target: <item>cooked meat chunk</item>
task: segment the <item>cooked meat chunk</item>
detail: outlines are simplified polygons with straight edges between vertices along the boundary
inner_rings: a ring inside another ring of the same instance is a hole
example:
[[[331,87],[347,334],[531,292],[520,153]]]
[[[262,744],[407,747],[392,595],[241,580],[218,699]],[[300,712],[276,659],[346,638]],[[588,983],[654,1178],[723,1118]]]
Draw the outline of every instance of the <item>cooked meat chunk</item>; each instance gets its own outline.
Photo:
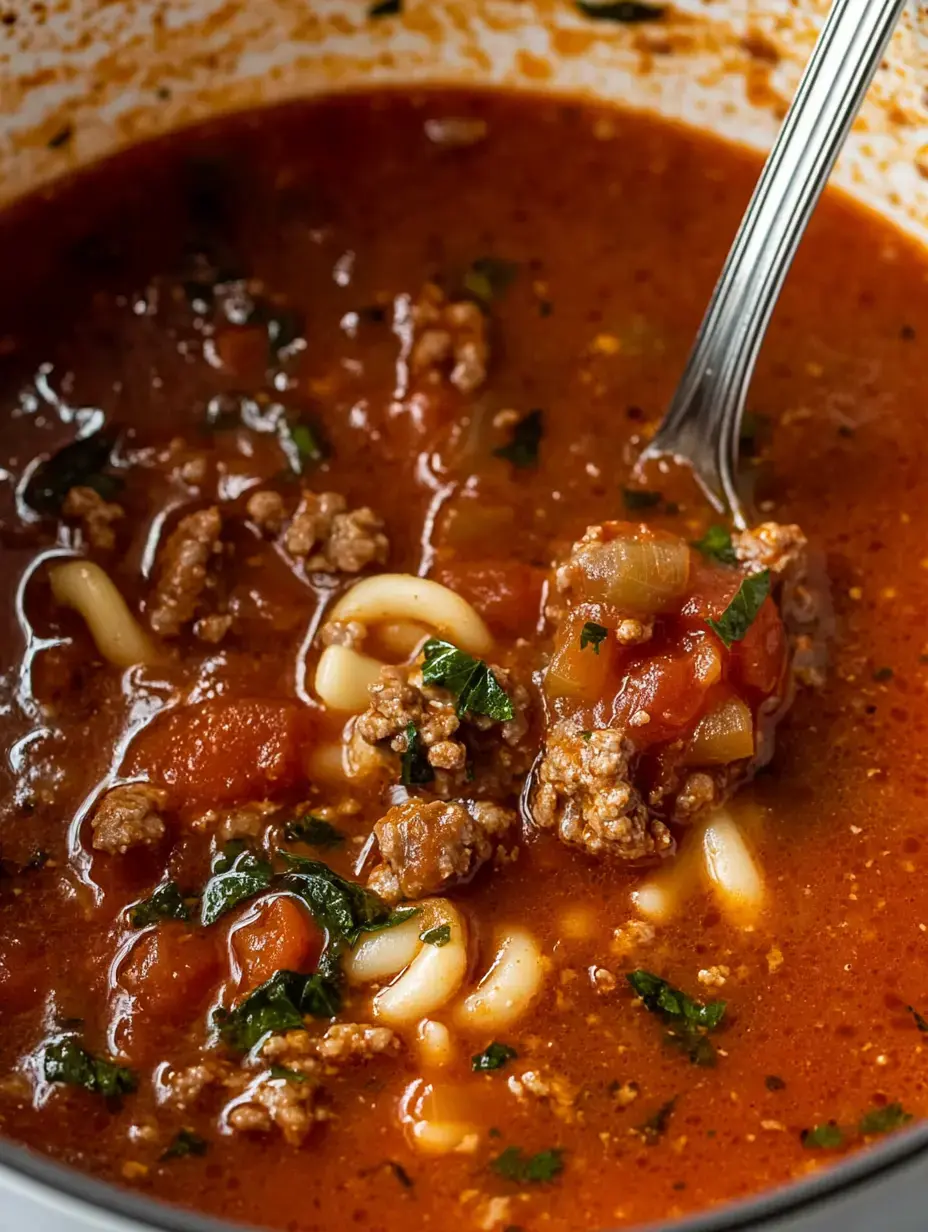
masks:
[[[488,320],[478,305],[469,300],[449,301],[438,285],[429,283],[424,287],[412,309],[412,317],[415,334],[409,358],[410,372],[434,383],[446,378],[464,394],[473,393],[485,382],[489,359]]]
[[[360,647],[367,635],[367,627],[361,622],[352,620],[348,621],[331,620],[325,623],[319,631],[319,641],[324,646],[337,645],[344,646],[350,649]]]
[[[737,558],[751,573],[767,569],[777,576],[782,576],[803,562],[807,544],[805,536],[797,525],[784,525],[768,522],[742,532],[735,532],[732,541]]]
[[[297,1147],[303,1143],[316,1121],[327,1119],[327,1113],[319,1104],[321,1089],[320,1082],[307,1072],[302,1072],[298,1081],[266,1071],[253,1081],[242,1096],[229,1108],[226,1118],[229,1127],[238,1132],[253,1132],[266,1133],[277,1126],[287,1144]]]
[[[181,1110],[186,1110],[195,1105],[206,1091],[219,1086],[235,1086],[240,1080],[240,1071],[229,1062],[216,1058],[210,1058],[179,1070],[170,1071],[164,1079],[164,1089],[162,1097],[171,1105]]]
[[[111,789],[99,805],[91,821],[94,848],[111,853],[125,853],[130,847],[155,844],[162,838],[166,830],[162,814],[169,796],[165,789],[145,783],[131,783]]]
[[[162,637],[176,637],[195,616],[208,578],[208,566],[212,558],[220,549],[222,521],[218,508],[210,507],[184,517],[169,537],[161,553],[153,597],[150,605],[149,620],[152,629]]]
[[[370,707],[357,721],[356,729],[362,738],[373,744],[389,741],[394,751],[401,752],[406,748],[406,730],[409,724],[415,725],[422,743],[428,751],[437,744],[449,744],[461,725],[451,694],[445,689],[422,684],[421,671],[404,667],[386,666],[381,669],[380,681],[370,687]]]
[[[682,787],[675,798],[674,811],[674,818],[681,821],[689,821],[718,800],[719,794],[716,781],[710,773],[699,771],[687,775]]]
[[[672,836],[662,821],[651,818],[630,780],[629,760],[633,750],[620,731],[606,728],[583,734],[567,720],[560,720],[549,730],[532,805],[534,820],[540,828],[556,830],[559,838],[569,845],[581,847],[593,856],[608,853],[629,861],[672,852]]]
[[[120,505],[105,501],[93,488],[82,486],[75,486],[68,491],[61,509],[65,518],[79,522],[85,538],[92,548],[101,551],[112,550],[116,542],[114,524],[125,517],[124,511]]]
[[[563,1075],[543,1069],[525,1070],[520,1076],[511,1075],[507,1083],[509,1090],[521,1100],[537,1099],[547,1105],[556,1116],[570,1124],[577,1119],[576,1106],[581,1091]]]
[[[356,573],[372,564],[385,564],[390,548],[382,520],[367,506],[347,512],[345,499],[337,493],[315,493],[304,490],[296,511],[283,536],[284,546],[291,555],[305,560],[306,566],[310,571]]]
[[[469,879],[492,855],[517,822],[517,813],[489,802],[429,802],[413,799],[392,808],[374,827],[382,861],[370,875],[369,886],[391,904],[401,899],[417,899]]]
[[[225,809],[211,808],[195,816],[189,823],[192,829],[213,834],[221,844],[239,838],[255,838],[260,835],[269,817],[279,810],[279,805],[270,801],[258,801]]]
[[[198,619],[193,626],[194,635],[200,640],[208,644],[215,645],[222,641],[232,624],[232,615],[215,613]]]
[[[269,490],[259,490],[251,495],[246,504],[246,511],[249,519],[263,532],[275,537],[281,532],[286,520],[286,510],[282,496],[277,492]]]

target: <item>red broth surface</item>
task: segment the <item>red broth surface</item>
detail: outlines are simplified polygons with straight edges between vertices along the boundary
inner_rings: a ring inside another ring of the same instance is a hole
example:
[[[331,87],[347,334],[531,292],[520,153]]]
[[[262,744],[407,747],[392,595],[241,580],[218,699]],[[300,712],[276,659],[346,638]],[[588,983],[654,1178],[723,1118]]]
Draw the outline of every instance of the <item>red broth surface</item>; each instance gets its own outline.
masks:
[[[216,812],[268,798],[289,817],[323,812],[343,840],[326,849],[288,845],[350,876],[390,788],[345,778],[332,756],[347,716],[324,712],[312,690],[324,611],[356,576],[297,564],[244,516],[249,493],[271,486],[291,502],[302,487],[374,510],[390,548],[364,568],[433,576],[471,600],[491,627],[497,663],[539,673],[551,655],[553,626],[544,617],[552,566],[591,522],[629,517],[695,540],[714,518],[687,483],[657,474],[661,500],[630,514],[623,496],[634,460],[665,408],[759,165],[752,155],[643,115],[495,94],[373,93],[236,117],[127,154],[16,208],[0,224],[0,516],[2,803],[0,815],[0,1128],[8,1137],[104,1179],[215,1215],[278,1229],[453,1227],[568,1230],[632,1225],[713,1206],[807,1174],[927,1110],[923,1013],[928,1016],[928,897],[925,848],[928,558],[926,545],[928,260],[910,241],[834,194],[819,208],[779,303],[751,392],[745,474],[762,517],[800,524],[826,563],[836,618],[826,685],[801,692],[778,733],[776,757],[736,801],[766,885],[765,908],[748,929],[731,920],[699,882],[670,921],[642,934],[630,895],[648,871],[578,853],[531,831],[448,896],[469,923],[468,988],[493,959],[499,927],[527,928],[544,954],[544,992],[500,1035],[451,1030],[451,1064],[429,1070],[408,1028],[393,1050],[318,1075],[320,1118],[297,1146],[276,1125],[235,1130],[221,1082],[181,1107],[169,1094],[170,1074],[224,1057],[211,1017],[281,967],[312,972],[323,938],[302,907],[267,894],[236,905],[211,926],[169,919],[133,930],[125,912],[167,877],[197,895],[218,852]],[[121,670],[101,657],[82,618],[52,599],[49,562],[72,553],[101,563],[144,625],[167,537],[186,514],[217,506],[226,530],[207,566],[223,628],[185,623],[152,665]],[[404,315],[426,284],[467,285],[489,317],[487,379],[468,392],[444,380],[418,389],[405,369]],[[76,517],[38,516],[23,496],[37,462],[102,424],[122,428],[105,497],[123,512],[95,547]],[[693,1065],[626,983],[638,967],[659,974],[700,1001],[726,1000],[713,1066]],[[110,784],[134,777],[167,784],[174,802],[164,835],[123,852],[94,848],[91,818]],[[115,1096],[48,1079],[47,1041],[64,1037],[133,1073],[135,1089]],[[424,1154],[413,1133],[415,1102],[428,1082],[470,1127],[460,1150]],[[537,457],[521,468],[496,453],[531,409],[544,412]],[[216,278],[247,279],[263,305],[244,325],[213,297]],[[425,121],[467,117],[467,144],[435,144]],[[471,1058],[495,1040],[519,1054],[494,1071],[474,1073]],[[350,989],[338,1020],[370,1022],[368,990]],[[275,403],[321,444],[267,427]],[[526,1092],[524,1073],[544,1075],[546,1091]]]

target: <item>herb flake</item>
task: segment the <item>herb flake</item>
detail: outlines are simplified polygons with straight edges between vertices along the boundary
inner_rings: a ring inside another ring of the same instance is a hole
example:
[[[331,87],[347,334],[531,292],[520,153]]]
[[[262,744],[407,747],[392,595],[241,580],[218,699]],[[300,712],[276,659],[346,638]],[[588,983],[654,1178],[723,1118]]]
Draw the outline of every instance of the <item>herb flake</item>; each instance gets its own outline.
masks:
[[[588,646],[592,647],[594,654],[598,656],[601,644],[606,638],[608,634],[607,628],[593,621],[586,621],[581,630],[579,642],[581,651]]]
[[[706,557],[724,565],[733,566],[737,564],[737,559],[734,548],[731,534],[726,527],[719,525],[714,525],[709,527],[704,535],[692,545]]]
[[[503,1178],[520,1183],[538,1183],[551,1181],[563,1171],[563,1151],[559,1148],[553,1148],[539,1152],[533,1155],[526,1155],[520,1147],[512,1146],[507,1148],[491,1162],[492,1169]]]
[[[401,768],[401,783],[406,786],[421,786],[434,780],[434,771],[428,760],[427,752],[422,743],[419,731],[414,722],[409,722],[405,730],[406,747],[400,756]]]
[[[427,930],[420,934],[420,939],[423,943],[431,945],[437,948],[442,948],[450,942],[451,938],[451,924],[445,923]]]
[[[510,721],[514,714],[511,701],[486,663],[467,654],[448,642],[431,638],[424,646],[423,682],[447,688],[457,698],[457,712],[459,716],[468,713],[484,715],[498,721]]]
[[[201,924],[209,926],[234,907],[268,888],[273,878],[273,871],[270,863],[257,857],[253,852],[246,850],[237,855],[230,867],[214,875],[204,888],[201,906]]]
[[[628,511],[638,511],[656,507],[662,502],[662,496],[661,492],[637,488],[623,488],[622,493],[623,503]]]
[[[221,1039],[232,1048],[243,1053],[249,1052],[266,1034],[304,1028],[304,1014],[318,1017],[333,1017],[341,1008],[341,997],[337,984],[333,979],[318,973],[310,975],[285,970],[281,970],[247,996],[233,1010],[217,1010],[215,1021]]]
[[[637,1127],[637,1131],[649,1146],[656,1145],[668,1128],[676,1103],[675,1096],[660,1106],[656,1111]]]
[[[537,466],[540,446],[544,431],[544,417],[542,409],[536,408],[531,410],[513,426],[509,442],[493,450],[493,455],[507,461],[519,469],[527,469]]]
[[[44,1050],[43,1070],[46,1081],[82,1087],[87,1090],[111,1099],[132,1092],[137,1088],[137,1078],[132,1070],[92,1054],[85,1050],[73,1036],[63,1036],[50,1042]]]
[[[377,0],[377,2],[370,4],[368,10],[368,17],[372,19],[378,19],[384,17],[398,15],[402,13],[402,0]]]
[[[506,1044],[494,1041],[482,1052],[474,1055],[471,1060],[473,1072],[490,1072],[502,1068],[510,1061],[518,1057],[518,1052],[513,1048]]]
[[[284,838],[290,842],[300,842],[319,849],[330,849],[342,845],[346,840],[346,835],[325,820],[309,813],[286,823],[284,827]]]
[[[904,1110],[900,1103],[894,1102],[880,1108],[874,1108],[864,1115],[860,1120],[858,1128],[860,1133],[864,1135],[874,1135],[892,1132],[900,1128],[912,1120],[912,1115]]]
[[[924,1033],[928,1033],[928,1020],[917,1011],[913,1006],[909,1005],[907,1008],[909,1012],[913,1017],[916,1026],[919,1031]]]
[[[476,259],[464,273],[462,284],[465,291],[484,306],[488,306],[503,295],[514,280],[518,271],[518,265],[512,261],[490,256],[486,256]]]
[[[768,569],[757,573],[747,575],[743,580],[736,594],[718,619],[708,618],[707,623],[721,639],[727,648],[744,638],[770,592],[770,574]]]
[[[164,1162],[174,1158],[179,1158],[191,1156],[202,1156],[206,1153],[208,1145],[206,1140],[192,1130],[183,1127],[174,1137],[160,1157],[160,1161]]]
[[[577,8],[582,15],[593,20],[609,21],[621,24],[637,24],[658,21],[664,16],[666,6],[645,2],[641,0],[607,0],[603,3],[588,2],[590,0],[577,0]]]
[[[190,916],[189,908],[176,882],[169,880],[158,885],[149,897],[134,904],[128,910],[128,920],[131,927],[137,929],[145,927],[162,919],[188,920]]]
[[[802,1145],[807,1149],[834,1149],[840,1147],[844,1141],[844,1133],[839,1126],[831,1122],[827,1122],[804,1131],[801,1136]]]
[[[670,1028],[667,1037],[668,1042],[683,1049],[687,1054],[692,1064],[711,1068],[716,1062],[715,1050],[706,1033],[715,1029],[722,1023],[726,1009],[726,1001],[702,1003],[694,1000],[662,978],[640,969],[627,974],[627,980],[649,1011],[661,1017]]]

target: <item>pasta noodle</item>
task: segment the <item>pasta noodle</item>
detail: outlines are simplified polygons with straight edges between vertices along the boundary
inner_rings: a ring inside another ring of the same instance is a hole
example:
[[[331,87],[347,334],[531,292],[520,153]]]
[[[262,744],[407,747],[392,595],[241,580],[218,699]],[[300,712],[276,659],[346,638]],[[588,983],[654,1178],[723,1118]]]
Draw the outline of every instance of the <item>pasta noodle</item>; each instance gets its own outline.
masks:
[[[330,645],[322,652],[317,666],[315,678],[315,691],[322,702],[331,709],[355,713],[365,709],[369,699],[368,688],[379,680],[381,666],[380,662],[353,649],[339,645]]]
[[[386,651],[398,657],[410,657],[417,651],[424,640],[428,638],[430,632],[424,625],[410,621],[393,621],[382,624],[378,629],[378,641]]]
[[[763,879],[738,826],[726,810],[718,810],[710,819],[703,832],[702,841],[707,878],[722,907],[734,921],[745,926],[752,924],[763,905],[764,895]]]
[[[477,1032],[494,1032],[509,1026],[525,1013],[541,988],[545,970],[545,962],[535,939],[527,930],[516,927],[508,930],[502,935],[496,957],[475,991],[466,997],[456,1010],[455,1019],[459,1026]]]
[[[365,578],[349,589],[332,608],[328,619],[340,621],[359,621],[369,626],[392,621],[407,621],[420,623],[446,637],[468,653],[483,656],[492,649],[493,640],[483,620],[470,604],[450,589],[434,581],[407,574],[382,574]]]
[[[74,609],[82,616],[100,653],[117,667],[126,668],[139,664],[151,664],[157,660],[158,655],[154,644],[131,613],[122,595],[104,570],[94,562],[74,560],[50,569],[50,584],[55,600],[60,604]]]
[[[433,1019],[425,1018],[418,1025],[416,1034],[420,1057],[424,1065],[431,1068],[442,1068],[447,1066],[453,1061],[455,1054],[452,1038],[447,1026]]]
[[[369,934],[345,955],[342,964],[346,977],[352,983],[358,984],[383,981],[398,974],[409,966],[422,946],[420,934],[423,929],[420,913],[408,920],[391,928]]]
[[[473,1151],[479,1143],[478,1127],[461,1115],[462,1098],[453,1089],[438,1088],[420,1078],[408,1088],[400,1107],[400,1118],[414,1146],[424,1153],[436,1155]]]
[[[467,967],[467,944],[463,919],[447,899],[434,899],[422,904],[422,911],[411,921],[421,932],[446,924],[451,929],[448,941],[440,946],[420,941],[413,959],[395,981],[379,991],[373,1001],[373,1015],[376,1020],[391,1026],[401,1026],[428,1016],[446,1004],[462,985]]]

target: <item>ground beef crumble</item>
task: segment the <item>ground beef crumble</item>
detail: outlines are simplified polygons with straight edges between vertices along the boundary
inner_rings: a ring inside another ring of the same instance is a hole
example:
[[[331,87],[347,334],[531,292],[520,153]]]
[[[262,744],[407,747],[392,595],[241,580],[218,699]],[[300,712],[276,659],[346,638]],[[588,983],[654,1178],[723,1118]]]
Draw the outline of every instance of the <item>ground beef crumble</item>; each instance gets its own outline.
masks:
[[[168,538],[161,552],[156,576],[154,593],[149,606],[149,623],[154,632],[165,638],[176,637],[195,616],[208,581],[209,565],[221,548],[222,519],[217,507],[213,506],[188,515],[181,520]]]
[[[131,847],[156,844],[164,835],[166,829],[162,814],[168,799],[168,793],[165,789],[146,783],[132,783],[113,788],[104,796],[91,821],[94,848],[113,854],[124,853]]]
[[[366,505],[349,511],[344,496],[331,492],[317,493],[303,489],[296,509],[288,521],[283,499],[277,492],[261,490],[250,495],[246,508],[248,516],[267,536],[278,537],[290,556],[303,561],[309,571],[356,573],[373,564],[382,565],[387,561],[389,546],[382,519]]]
[[[432,382],[438,382],[446,378],[463,394],[473,393],[485,383],[489,360],[488,321],[480,307],[471,300],[450,301],[440,287],[430,282],[424,286],[412,309],[414,337],[409,357],[410,373]]]
[[[125,517],[125,512],[120,505],[106,501],[92,488],[82,486],[71,487],[66,496],[62,508],[63,516],[67,519],[80,523],[83,535],[92,548],[99,551],[110,551],[114,548],[116,540],[114,525]]]
[[[392,808],[374,827],[382,861],[370,874],[368,885],[389,903],[404,899],[417,899],[470,879],[479,867],[492,857],[502,841],[514,831],[518,818],[516,811],[488,802],[452,802],[411,799]]]
[[[634,750],[621,731],[606,728],[583,733],[566,720],[560,720],[549,729],[532,804],[533,819],[540,828],[555,830],[561,840],[595,855],[610,853],[628,861],[672,853],[673,839],[665,823],[651,816],[632,784],[629,763]]]

